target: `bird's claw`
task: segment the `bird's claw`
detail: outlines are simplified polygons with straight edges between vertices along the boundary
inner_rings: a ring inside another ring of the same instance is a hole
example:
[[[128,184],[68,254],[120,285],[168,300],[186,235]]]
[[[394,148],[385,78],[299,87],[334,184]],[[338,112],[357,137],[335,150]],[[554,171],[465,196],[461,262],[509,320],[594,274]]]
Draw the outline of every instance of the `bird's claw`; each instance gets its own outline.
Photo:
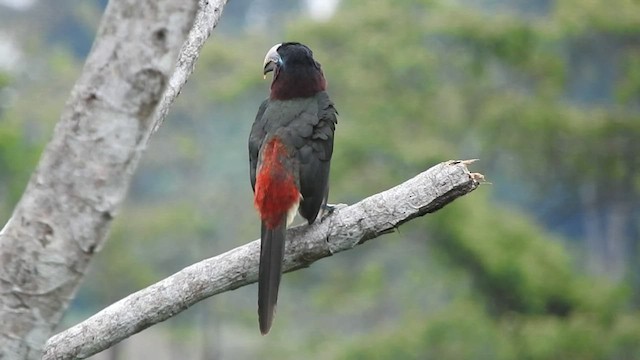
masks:
[[[345,204],[327,204],[329,203],[325,204],[324,205],[321,210],[321,221],[322,221],[327,217],[331,215],[337,210],[347,207],[347,205]]]

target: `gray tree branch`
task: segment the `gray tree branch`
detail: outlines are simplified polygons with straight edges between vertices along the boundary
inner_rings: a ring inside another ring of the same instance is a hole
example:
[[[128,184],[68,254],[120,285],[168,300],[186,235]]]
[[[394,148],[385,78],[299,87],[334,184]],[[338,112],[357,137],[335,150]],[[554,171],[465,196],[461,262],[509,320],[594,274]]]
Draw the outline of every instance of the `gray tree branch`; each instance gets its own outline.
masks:
[[[169,277],[124,298],[79,324],[52,337],[46,344],[44,359],[67,359],[84,358],[106,349],[118,342],[152,325],[170,318],[205,298],[258,281],[259,239],[217,256],[194,264]],[[483,176],[468,172],[465,161],[451,161],[438,165],[395,187],[367,198],[353,205],[340,207],[331,214],[310,226],[303,225],[288,229],[285,258],[283,266],[284,271],[291,271],[309,266],[314,262],[335,253],[353,248],[357,245],[391,231],[400,225],[412,219],[435,211],[459,197],[476,189]]]
[[[165,0],[110,0],[102,20],[94,44],[81,74],[73,89],[52,137],[31,177],[26,189],[7,224],[0,231],[0,359],[40,359],[43,345],[60,319],[84,276],[89,262],[106,237],[112,220],[124,198],[131,178],[153,130],[159,124],[192,70],[200,48],[218,21],[226,1],[202,0],[177,1]],[[192,28],[188,43],[187,35]]]

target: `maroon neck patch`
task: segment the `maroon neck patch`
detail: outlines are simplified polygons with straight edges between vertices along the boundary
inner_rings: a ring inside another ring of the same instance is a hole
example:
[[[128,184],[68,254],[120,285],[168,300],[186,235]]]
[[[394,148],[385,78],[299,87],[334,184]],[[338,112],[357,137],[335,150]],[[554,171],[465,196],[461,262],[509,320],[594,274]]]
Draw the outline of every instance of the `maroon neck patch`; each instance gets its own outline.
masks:
[[[310,97],[326,89],[326,81],[321,69],[314,66],[298,66],[291,68],[279,68],[275,70],[274,77],[271,86],[270,98],[274,100],[286,100],[296,98]]]

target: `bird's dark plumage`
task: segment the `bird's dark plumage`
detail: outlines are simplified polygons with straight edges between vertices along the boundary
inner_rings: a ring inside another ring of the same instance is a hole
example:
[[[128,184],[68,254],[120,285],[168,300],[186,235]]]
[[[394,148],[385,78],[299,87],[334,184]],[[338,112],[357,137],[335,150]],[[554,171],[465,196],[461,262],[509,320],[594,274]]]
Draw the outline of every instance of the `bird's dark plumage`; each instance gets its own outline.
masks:
[[[296,210],[311,224],[315,221],[321,208],[326,204],[328,193],[328,181],[335,126],[337,122],[337,111],[325,90],[326,83],[320,64],[314,60],[311,50],[304,45],[297,43],[283,43],[273,47],[265,57],[264,72],[274,72],[270,95],[260,106],[249,136],[250,178],[254,194],[254,202],[262,221],[262,231],[259,279],[259,318],[261,333],[266,334],[271,327],[278,293],[284,249],[286,227]]]

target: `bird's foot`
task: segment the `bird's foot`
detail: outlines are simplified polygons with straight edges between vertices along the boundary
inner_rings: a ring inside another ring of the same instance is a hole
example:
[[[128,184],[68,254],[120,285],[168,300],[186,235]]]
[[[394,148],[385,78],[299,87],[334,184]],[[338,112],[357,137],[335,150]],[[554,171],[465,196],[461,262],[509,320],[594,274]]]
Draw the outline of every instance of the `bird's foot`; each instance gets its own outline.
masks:
[[[321,221],[324,221],[324,219],[332,214],[337,210],[339,210],[347,207],[347,205],[345,204],[329,204],[327,203],[322,207],[321,212]]]

